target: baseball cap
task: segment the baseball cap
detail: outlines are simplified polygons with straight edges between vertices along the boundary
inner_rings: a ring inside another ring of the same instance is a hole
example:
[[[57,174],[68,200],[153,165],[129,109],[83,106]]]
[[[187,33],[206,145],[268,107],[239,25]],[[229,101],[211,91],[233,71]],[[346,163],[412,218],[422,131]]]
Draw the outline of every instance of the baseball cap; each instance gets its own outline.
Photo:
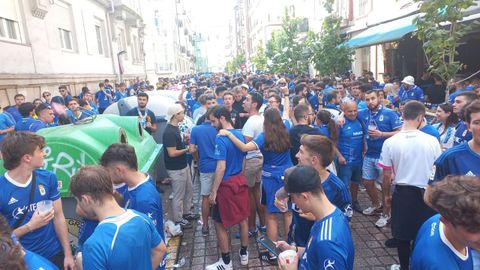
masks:
[[[184,110],[182,106],[179,104],[172,104],[168,109],[167,111],[166,120],[170,121],[173,116],[183,111]]]
[[[250,87],[246,84],[242,84],[241,87],[244,88],[248,90],[249,88]]]
[[[414,77],[412,76],[407,76],[402,80],[402,84],[403,83],[410,85],[414,85]]]
[[[291,193],[296,193],[309,192],[317,189],[322,186],[320,177],[317,171],[313,167],[309,166],[296,166],[292,171],[287,174],[287,180],[285,186],[286,192]]]

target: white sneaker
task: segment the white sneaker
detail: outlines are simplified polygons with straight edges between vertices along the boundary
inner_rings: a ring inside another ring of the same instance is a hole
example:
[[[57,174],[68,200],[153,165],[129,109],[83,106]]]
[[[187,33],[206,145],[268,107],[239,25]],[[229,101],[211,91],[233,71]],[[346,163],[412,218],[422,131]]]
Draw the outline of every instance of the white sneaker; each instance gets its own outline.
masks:
[[[376,221],[375,226],[381,228],[385,227],[390,221],[390,218],[392,218],[388,215],[381,214],[379,219]]]
[[[244,255],[240,254],[240,250],[239,252],[240,260],[241,265],[244,266],[248,265],[249,260],[248,255],[248,250],[247,253]]]
[[[393,264],[392,266],[391,264],[390,270],[400,270],[401,269],[399,264]]]
[[[381,212],[383,208],[381,204],[380,206],[376,208],[371,206],[372,207],[369,207],[365,209],[364,209],[362,213],[365,215],[366,215],[370,216]]]
[[[204,269],[209,270],[233,270],[232,263],[231,259],[229,264],[226,264],[224,263],[222,258],[220,258],[216,263],[209,265]],[[248,261],[248,256],[247,259]]]

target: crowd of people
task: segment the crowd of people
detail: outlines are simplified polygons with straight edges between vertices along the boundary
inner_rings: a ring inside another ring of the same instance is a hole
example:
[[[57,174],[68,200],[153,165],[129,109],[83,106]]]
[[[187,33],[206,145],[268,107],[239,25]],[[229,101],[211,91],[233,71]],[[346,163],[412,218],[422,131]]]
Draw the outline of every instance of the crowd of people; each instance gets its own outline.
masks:
[[[26,102],[23,95],[14,96],[16,105],[5,109],[0,119],[0,141],[6,174],[0,178],[0,211],[4,217],[1,240],[8,242],[11,257],[18,257],[17,264],[26,263],[31,270],[40,260],[46,269],[66,268],[103,269],[161,269],[165,267],[165,240],[162,202],[153,179],[139,170],[134,149],[126,144],[114,144],[108,147],[96,166],[85,166],[71,178],[70,192],[77,201],[77,214],[84,217],[79,239],[79,251],[74,258],[69,245],[55,174],[42,169],[44,138],[33,133],[42,128],[79,121],[103,112],[111,104],[131,95],[137,95],[138,106],[126,114],[137,118],[148,133],[157,132],[157,118],[147,107],[150,91],[178,90],[178,102],[168,107],[162,139],[165,165],[172,187],[169,219],[184,230],[192,229],[194,220],[201,218],[203,236],[212,235],[209,224],[213,224],[221,256],[217,262],[207,266],[208,270],[232,269],[232,251],[229,228],[239,225],[240,248],[235,251],[242,265],[249,264],[248,239],[263,234],[282,251],[292,250],[296,253],[292,262],[270,249],[259,254],[259,259],[282,269],[353,269],[355,252],[350,227],[353,215],[379,216],[374,225],[380,228],[391,224],[392,238],[384,242],[387,247],[397,248],[399,264],[392,265],[390,269],[474,269],[480,266],[480,259],[475,250],[480,250],[480,102],[479,78],[454,79],[446,103],[445,86],[437,77],[424,73],[417,81],[412,75],[399,79],[383,73],[383,82],[377,82],[369,71],[360,77],[349,74],[340,78],[328,78],[266,74],[212,74],[208,76],[192,75],[174,79],[160,78],[154,87],[147,81],[136,80],[112,86],[108,80],[99,84],[99,90],[94,94],[85,87],[77,97],[71,97],[66,86],[59,86],[60,96],[51,98],[50,92],[44,92],[39,102]],[[201,205],[193,205],[192,173],[189,164],[199,168]],[[46,199],[53,200],[53,210],[40,214],[35,203]],[[358,198],[360,189],[365,189],[371,205],[360,205]],[[186,115],[196,124],[189,129],[185,123]],[[195,206],[200,209],[200,216],[194,212]]]

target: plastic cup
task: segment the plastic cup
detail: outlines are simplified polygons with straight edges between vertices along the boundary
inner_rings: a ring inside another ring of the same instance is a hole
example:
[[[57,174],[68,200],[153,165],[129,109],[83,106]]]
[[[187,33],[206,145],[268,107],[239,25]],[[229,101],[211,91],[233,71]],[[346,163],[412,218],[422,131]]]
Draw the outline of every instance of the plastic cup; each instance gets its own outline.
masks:
[[[287,192],[286,192],[284,188],[280,188],[275,194],[275,199],[284,204],[285,206],[285,208],[283,209],[279,209],[283,212],[287,212],[288,210],[288,204],[289,196]]]
[[[53,201],[51,200],[43,200],[39,202],[38,201],[36,205],[38,210],[40,214],[44,214],[50,212],[53,208]]]
[[[295,258],[297,255],[297,253],[293,250],[289,249],[289,250],[284,251],[279,254],[279,258],[281,258],[285,260],[286,264],[290,264],[294,263],[295,259]]]

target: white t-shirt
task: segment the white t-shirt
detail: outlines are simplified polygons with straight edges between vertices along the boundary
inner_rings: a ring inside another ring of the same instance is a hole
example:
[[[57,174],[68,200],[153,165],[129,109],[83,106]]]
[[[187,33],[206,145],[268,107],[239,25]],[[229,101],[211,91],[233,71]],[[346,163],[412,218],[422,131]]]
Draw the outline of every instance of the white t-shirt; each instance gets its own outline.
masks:
[[[442,153],[440,145],[436,138],[423,132],[418,130],[412,131],[401,131],[388,139],[384,142],[380,158],[378,163],[382,168],[391,169],[394,174],[394,184],[403,185],[408,185],[425,188],[433,171],[433,166],[435,161]]]
[[[255,139],[259,134],[263,132],[263,123],[264,119],[263,116],[259,115],[253,115],[248,118],[242,130],[242,134],[245,136],[251,137],[251,138]],[[257,148],[257,150],[247,152],[246,159],[250,159],[255,157],[262,156],[261,152]]]

